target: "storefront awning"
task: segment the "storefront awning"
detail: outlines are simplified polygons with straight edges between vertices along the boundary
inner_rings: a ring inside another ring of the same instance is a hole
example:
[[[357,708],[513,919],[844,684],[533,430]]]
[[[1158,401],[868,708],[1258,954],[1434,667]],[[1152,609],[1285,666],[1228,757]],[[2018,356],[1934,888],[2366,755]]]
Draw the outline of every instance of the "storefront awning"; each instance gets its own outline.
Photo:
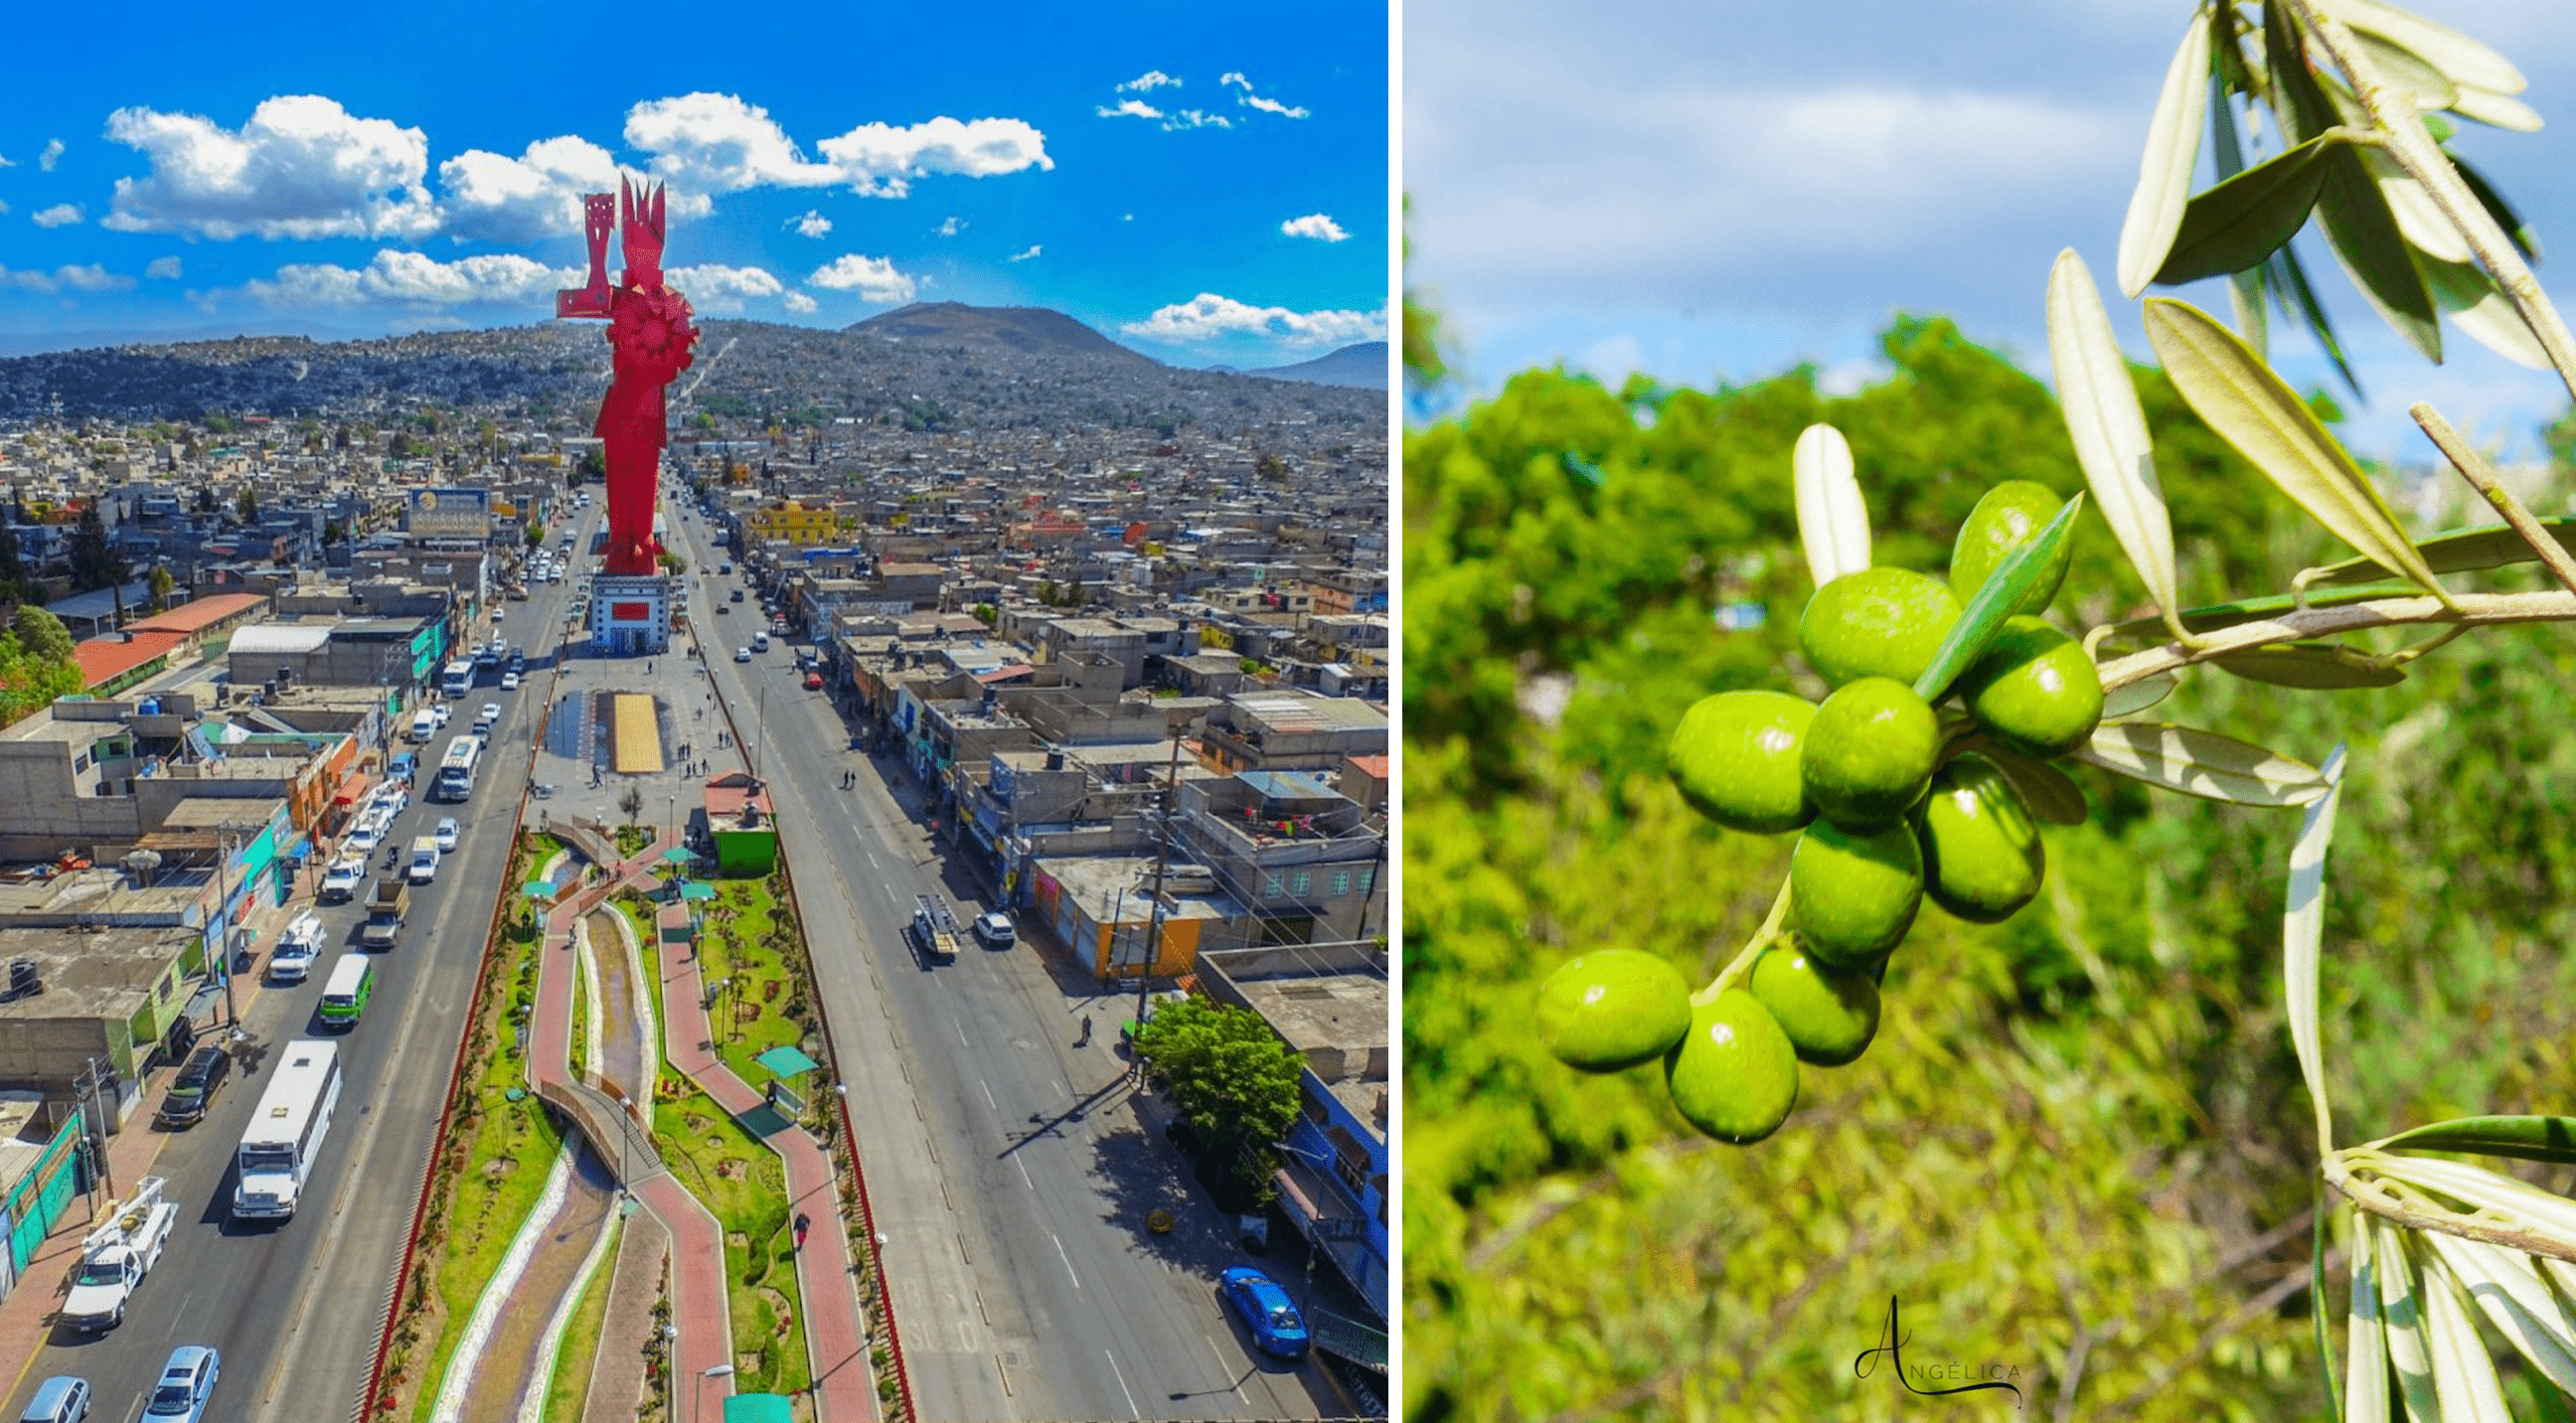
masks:
[[[338,806],[353,806],[366,796],[372,785],[372,778],[364,772],[352,772],[342,780],[339,791],[334,795],[334,804]]]

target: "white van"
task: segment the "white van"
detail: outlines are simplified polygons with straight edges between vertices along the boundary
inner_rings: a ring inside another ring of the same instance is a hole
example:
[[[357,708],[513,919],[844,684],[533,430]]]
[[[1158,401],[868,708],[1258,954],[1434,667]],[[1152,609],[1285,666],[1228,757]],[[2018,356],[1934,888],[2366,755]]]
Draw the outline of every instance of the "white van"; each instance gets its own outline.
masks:
[[[412,842],[407,877],[412,883],[428,883],[434,880],[440,862],[440,853],[434,836],[417,836]]]
[[[413,743],[424,744],[433,739],[438,729],[437,718],[433,711],[425,708],[416,712],[408,727],[407,738]]]
[[[770,638],[766,632],[756,634],[753,643],[753,651],[766,653],[770,648]]]

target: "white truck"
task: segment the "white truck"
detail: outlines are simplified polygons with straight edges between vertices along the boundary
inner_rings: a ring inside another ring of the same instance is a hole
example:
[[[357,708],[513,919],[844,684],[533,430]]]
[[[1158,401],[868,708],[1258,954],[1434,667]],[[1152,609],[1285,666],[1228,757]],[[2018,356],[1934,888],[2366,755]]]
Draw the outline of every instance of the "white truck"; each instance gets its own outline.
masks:
[[[324,931],[321,918],[310,909],[295,916],[282,933],[272,952],[269,965],[269,978],[273,983],[303,983],[321,949]]]
[[[64,1327],[85,1332],[103,1332],[121,1324],[132,1292],[159,1259],[178,1218],[176,1205],[163,1199],[164,1177],[152,1176],[142,1179],[134,1196],[83,1241],[82,1254],[58,1317]]]

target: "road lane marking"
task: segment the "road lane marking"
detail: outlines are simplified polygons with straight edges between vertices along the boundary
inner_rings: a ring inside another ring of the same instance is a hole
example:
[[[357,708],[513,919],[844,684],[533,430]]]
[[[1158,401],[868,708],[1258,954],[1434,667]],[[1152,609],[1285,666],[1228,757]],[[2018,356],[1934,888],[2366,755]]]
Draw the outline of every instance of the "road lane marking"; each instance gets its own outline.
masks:
[[[1050,1237],[1054,1242],[1060,1256],[1067,1269],[1069,1278],[1072,1278],[1078,1291],[1082,1288],[1059,1237],[1051,1230]]]
[[[1028,1172],[1024,1162],[1018,1154],[1014,1153],[1011,1159],[1023,1175],[1024,1183],[1030,1191],[1034,1192],[1034,1183]]]
[[[998,1104],[990,1090],[988,1082],[979,1077],[979,1084],[988,1100],[988,1104],[993,1110],[998,1111]]]
[[[1203,1337],[1209,1344],[1220,1365],[1221,1372],[1231,1371],[1231,1364],[1211,1336],[1206,1335],[1203,1330]],[[1230,1386],[1240,1402],[1248,1402],[1241,1389],[1240,1380]]]
[[[960,1040],[962,1046],[971,1048],[972,1044],[963,1032],[962,1023],[952,1019],[952,1026]]]
[[[1138,1409],[1132,1394],[1123,1377],[1123,1371],[1119,1370],[1110,1351],[1104,1348],[1104,1357],[1108,1359],[1121,1386],[1122,1394],[1126,1395],[1130,1417],[1142,1417],[1142,1411]]]

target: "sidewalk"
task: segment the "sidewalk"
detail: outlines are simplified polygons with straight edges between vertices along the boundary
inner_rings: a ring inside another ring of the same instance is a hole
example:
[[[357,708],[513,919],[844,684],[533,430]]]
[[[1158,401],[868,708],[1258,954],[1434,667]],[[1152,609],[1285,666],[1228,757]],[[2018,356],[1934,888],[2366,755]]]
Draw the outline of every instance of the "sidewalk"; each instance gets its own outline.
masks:
[[[0,1304],[0,1360],[13,1355],[23,1360],[16,1377],[22,1381],[40,1349],[52,1342],[51,1318],[67,1290],[70,1271],[78,1259],[80,1242],[123,1196],[109,1197],[106,1181],[96,1191],[97,1211],[93,1216],[87,1197],[77,1197],[68,1204],[54,1231],[43,1240],[12,1292]],[[107,1138],[108,1173],[118,1193],[130,1193],[138,1181],[149,1173],[169,1135],[152,1129],[151,1108],[171,1069],[163,1068],[147,1076],[141,1102],[126,1129]]]

